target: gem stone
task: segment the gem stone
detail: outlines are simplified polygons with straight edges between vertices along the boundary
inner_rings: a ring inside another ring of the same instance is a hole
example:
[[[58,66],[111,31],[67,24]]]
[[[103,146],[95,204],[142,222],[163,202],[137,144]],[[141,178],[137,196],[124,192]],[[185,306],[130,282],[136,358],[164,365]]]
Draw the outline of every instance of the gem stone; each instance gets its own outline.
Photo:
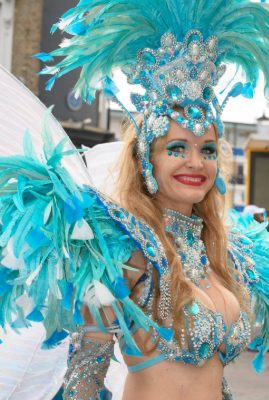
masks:
[[[207,263],[207,259],[206,255],[202,255],[201,258],[201,263],[205,266]]]
[[[198,136],[200,136],[203,132],[203,127],[200,123],[196,123],[194,126],[194,133]]]
[[[155,249],[153,247],[149,242],[146,246],[146,250],[148,254],[152,257],[155,257],[156,255]]]
[[[151,52],[147,51],[145,51],[144,53],[143,51],[141,58],[142,60],[146,65],[151,67],[155,65],[156,63],[156,57]]]
[[[246,268],[246,272],[248,276],[251,280],[254,280],[256,278],[255,274],[253,270],[248,268],[247,270]]]
[[[207,101],[209,101],[211,98],[212,93],[212,89],[210,87],[206,87],[203,92],[203,98]]]
[[[200,53],[200,48],[199,44],[198,44],[194,42],[195,43],[191,43],[190,48],[190,52],[191,56],[198,57]]]
[[[204,359],[205,357],[206,359],[208,355],[210,350],[210,346],[209,343],[205,342],[203,343],[202,344],[199,349],[199,356]]]
[[[170,85],[166,88],[166,92],[168,96],[174,100],[178,100],[182,95],[182,92],[180,88],[175,85]]]
[[[177,78],[181,81],[182,80],[185,78],[185,74],[183,70],[179,69],[176,73]]]
[[[196,120],[200,120],[202,118],[202,114],[200,110],[197,108],[193,106],[192,106],[188,108],[188,112],[191,117],[192,118]]]
[[[116,217],[120,219],[124,219],[124,213],[119,210],[115,210],[115,212],[114,212]]]
[[[191,306],[190,309],[191,314],[193,315],[197,315],[200,311],[199,305],[198,304],[194,302]]]

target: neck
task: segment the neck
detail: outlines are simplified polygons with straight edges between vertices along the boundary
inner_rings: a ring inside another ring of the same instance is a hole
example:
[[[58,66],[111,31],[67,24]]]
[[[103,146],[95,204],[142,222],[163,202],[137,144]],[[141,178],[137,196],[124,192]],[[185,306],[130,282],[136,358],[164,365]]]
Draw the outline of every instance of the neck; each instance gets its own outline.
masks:
[[[203,220],[195,215],[187,216],[175,210],[169,209],[165,209],[163,213],[165,227],[165,231],[171,235],[176,246],[176,251],[180,258],[185,275],[195,284],[199,286],[202,279],[205,278],[205,274],[209,271],[209,265],[204,244],[201,237],[203,226]]]

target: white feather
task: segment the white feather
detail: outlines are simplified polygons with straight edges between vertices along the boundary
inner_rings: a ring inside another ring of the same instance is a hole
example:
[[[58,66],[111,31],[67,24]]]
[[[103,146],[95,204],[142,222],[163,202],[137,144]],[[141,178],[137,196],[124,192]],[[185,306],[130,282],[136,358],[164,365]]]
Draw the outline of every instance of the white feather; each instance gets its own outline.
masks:
[[[98,308],[102,306],[110,306],[115,299],[115,298],[106,286],[96,280],[93,281],[93,286],[88,290],[84,297],[84,300],[87,305],[93,305]]]
[[[106,286],[96,280],[94,280],[95,295],[101,304],[101,305],[106,306],[110,306],[113,302],[115,299],[115,298]]]
[[[92,240],[94,237],[93,231],[92,230],[88,223],[83,219],[75,223],[75,225],[71,236],[71,239],[78,240],[84,240],[82,241],[88,240]]]
[[[59,47],[64,48],[64,47],[68,47],[70,44],[70,39],[65,38],[60,44]]]
[[[4,248],[3,254],[4,256],[0,264],[10,269],[18,270],[24,268],[25,264],[22,255],[19,259],[14,255],[13,248],[13,238],[11,238],[8,242],[6,248]],[[25,252],[29,247],[25,243],[24,247]]]
[[[16,299],[16,304],[23,309],[25,314],[28,315],[26,314],[30,313],[33,308],[33,300],[25,293]]]
[[[62,344],[51,350],[42,350],[40,346],[45,336],[44,328],[39,324],[34,324],[32,328],[22,330],[20,335],[9,329],[6,335],[0,335],[4,342],[0,346],[0,400],[51,400],[56,394],[61,387],[66,369],[69,340],[65,340]]]

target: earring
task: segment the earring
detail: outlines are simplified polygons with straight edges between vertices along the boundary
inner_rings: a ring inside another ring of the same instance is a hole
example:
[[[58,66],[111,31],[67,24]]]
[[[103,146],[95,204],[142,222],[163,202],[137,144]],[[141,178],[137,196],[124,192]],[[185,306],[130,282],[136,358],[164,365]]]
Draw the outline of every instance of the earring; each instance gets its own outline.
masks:
[[[153,175],[153,167],[151,163],[148,163],[146,168],[143,170],[142,174],[144,177],[147,188],[150,194],[154,194],[157,193],[158,189],[158,185],[156,180]]]
[[[218,167],[217,170],[217,172],[214,184],[215,184],[216,187],[220,194],[223,195],[226,193],[227,189],[226,190],[226,185],[223,179],[220,175],[220,171]]]

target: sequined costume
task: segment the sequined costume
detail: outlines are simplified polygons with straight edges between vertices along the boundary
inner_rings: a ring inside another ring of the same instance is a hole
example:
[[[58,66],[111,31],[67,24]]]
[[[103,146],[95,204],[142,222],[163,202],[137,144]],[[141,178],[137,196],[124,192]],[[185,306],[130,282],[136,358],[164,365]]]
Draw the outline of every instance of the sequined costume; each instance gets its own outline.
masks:
[[[69,335],[73,335],[73,346],[65,382],[65,398],[107,399],[110,395],[104,386],[104,378],[113,350],[113,340],[99,341],[92,338],[91,330],[118,337],[123,354],[142,358],[142,352],[133,334],[140,329],[152,335],[152,340],[157,343],[158,355],[129,368],[132,373],[165,360],[201,366],[216,354],[224,366],[239,355],[250,339],[250,327],[247,315],[243,310],[229,328],[220,313],[209,309],[196,299],[182,309],[185,327],[180,344],[175,338],[171,319],[170,268],[163,245],[151,227],[92,187],[90,180],[79,181],[85,170],[77,153],[48,110],[44,119],[42,133],[26,131],[20,147],[10,154],[2,153],[0,160],[0,306],[0,323],[18,329],[32,321],[42,322],[46,330],[45,348],[51,348]],[[60,29],[73,36],[62,42],[60,48],[50,53],[40,53],[37,57],[48,64],[60,55],[60,61],[54,65],[46,65],[41,73],[52,75],[46,87],[50,90],[58,78],[78,67],[82,67],[75,93],[90,103],[98,89],[124,109],[136,130],[138,160],[149,197],[159,191],[150,156],[153,141],[167,134],[172,121],[199,138],[214,124],[219,138],[223,135],[222,112],[229,98],[241,95],[251,99],[257,83],[259,71],[264,71],[266,91],[269,80],[267,57],[269,46],[269,12],[266,6],[243,0],[191,0],[187,2],[180,0],[153,1],[145,0],[81,0],[76,6],[66,12],[52,30]],[[261,327],[260,335],[250,344],[259,351],[254,363],[257,370],[262,370],[262,357],[269,348],[269,275],[268,271],[269,243],[265,225],[258,225],[251,219],[243,219],[234,214],[232,218],[235,226],[229,233],[228,257],[230,272],[250,293],[254,304],[253,308]],[[186,278],[199,287],[202,280],[208,286],[211,270],[201,236],[202,222],[197,216],[185,217],[172,210],[164,210],[164,217],[169,220],[165,228],[172,238]],[[134,250],[140,250],[149,268],[143,279],[144,289],[139,303],[134,302],[124,274]],[[144,119],[140,127],[117,95],[118,91],[112,79],[113,69],[121,67],[130,84],[143,86],[144,94],[132,93],[132,102]],[[218,96],[216,86],[225,72],[227,63],[233,63],[245,72],[244,83],[233,80],[222,88],[222,96]],[[157,312],[162,323],[152,317],[152,299],[154,295],[153,270],[157,277],[157,285],[160,293]],[[216,154],[215,188],[223,196],[226,188]],[[13,101],[27,92],[21,84],[11,79],[15,89],[9,97],[7,88],[0,91]],[[87,306],[95,325],[86,328],[82,312],[82,305]],[[21,104],[12,103],[25,130],[30,119],[20,117]],[[224,399],[232,399],[225,379],[222,388]],[[8,109],[2,97],[3,129],[7,124],[5,118]],[[107,306],[113,311],[113,319],[106,312]],[[35,104],[33,96],[28,93],[29,101]],[[20,300],[27,297],[27,308]],[[68,162],[67,157],[74,157],[76,162]],[[11,77],[1,71],[4,79]],[[11,131],[10,138],[17,135]]]

